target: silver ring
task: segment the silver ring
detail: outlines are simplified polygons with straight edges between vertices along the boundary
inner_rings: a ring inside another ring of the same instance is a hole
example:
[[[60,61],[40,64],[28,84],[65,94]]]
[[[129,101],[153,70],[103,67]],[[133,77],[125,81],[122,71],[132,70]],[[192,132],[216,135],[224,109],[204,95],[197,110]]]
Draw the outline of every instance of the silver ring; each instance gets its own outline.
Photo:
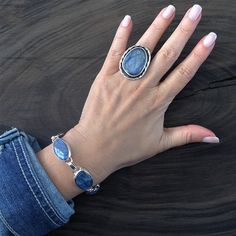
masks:
[[[126,50],[122,56],[119,63],[119,69],[122,75],[126,78],[130,80],[136,80],[142,78],[146,72],[149,66],[151,59],[151,54],[149,49],[145,47],[141,46],[138,46],[134,45]]]

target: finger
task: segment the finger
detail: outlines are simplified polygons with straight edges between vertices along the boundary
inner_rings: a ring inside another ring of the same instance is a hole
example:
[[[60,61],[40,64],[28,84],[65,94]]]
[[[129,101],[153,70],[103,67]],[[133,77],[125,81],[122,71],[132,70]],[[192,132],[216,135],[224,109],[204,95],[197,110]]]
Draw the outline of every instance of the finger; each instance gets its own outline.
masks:
[[[206,36],[197,44],[193,50],[183,62],[176,67],[171,73],[158,87],[158,89],[162,94],[167,101],[172,101],[177,94],[182,90],[195,74],[201,65],[207,58],[214,47],[217,36],[215,33],[211,32]]]
[[[173,5],[169,5],[169,6],[163,9],[158,15],[152,23],[147,30],[136,44],[136,45],[140,45],[146,47],[152,52],[154,49],[157,43],[169,25],[173,19],[175,14],[175,8]]]
[[[177,59],[189,39],[194,31],[199,22],[201,18],[201,13],[202,9],[200,5],[195,5],[190,9],[189,9],[176,29],[165,43],[157,53],[153,59],[149,70],[151,74],[150,78],[153,85],[157,85],[160,80],[163,76],[170,68]]]
[[[161,142],[163,142],[163,143],[165,150],[190,143],[198,142],[213,143],[219,143],[219,138],[210,130],[201,126],[197,125],[185,125],[183,126],[173,127],[169,128],[165,128],[164,131]]]
[[[120,24],[117,30],[111,46],[108,53],[102,68],[102,71],[107,74],[112,74],[116,73],[119,69],[119,61],[121,57],[126,49],[127,44],[132,28],[132,21],[130,16],[126,15]]]

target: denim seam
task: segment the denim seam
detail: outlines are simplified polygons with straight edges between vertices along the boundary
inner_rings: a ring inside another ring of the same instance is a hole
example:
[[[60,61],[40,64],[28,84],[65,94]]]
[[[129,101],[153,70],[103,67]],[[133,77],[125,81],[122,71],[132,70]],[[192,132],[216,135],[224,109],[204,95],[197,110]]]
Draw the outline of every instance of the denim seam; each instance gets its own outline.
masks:
[[[0,211],[0,218],[7,228],[16,236],[21,236],[19,234],[15,232],[11,226],[9,225],[7,221],[2,214],[1,209]]]
[[[51,218],[44,209],[40,203],[40,202],[34,192],[27,179],[27,177],[26,177],[21,165],[20,160],[19,162],[19,157],[16,151],[16,148],[14,142],[12,142],[13,146],[17,159],[19,165],[22,173],[26,182],[30,189],[33,194],[33,195],[41,208],[46,215],[52,223],[59,227],[62,225],[59,225],[51,219]]]
[[[39,184],[37,179],[32,172],[32,170],[28,161],[27,154],[26,156],[25,150],[21,141],[21,138],[19,138],[19,142],[24,155],[25,159],[26,162],[31,174],[33,177],[35,181],[35,182],[37,185],[44,198],[46,202],[49,206],[57,218],[61,221],[63,222],[61,223],[66,223],[66,219],[65,219],[62,217],[55,211],[53,206],[48,199],[44,192]]]

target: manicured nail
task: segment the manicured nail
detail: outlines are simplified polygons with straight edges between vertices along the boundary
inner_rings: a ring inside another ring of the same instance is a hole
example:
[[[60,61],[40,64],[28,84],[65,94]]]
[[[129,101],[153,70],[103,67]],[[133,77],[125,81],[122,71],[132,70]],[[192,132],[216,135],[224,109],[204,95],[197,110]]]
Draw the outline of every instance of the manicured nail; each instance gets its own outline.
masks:
[[[175,11],[175,7],[172,5],[168,5],[170,6],[166,7],[162,14],[163,17],[167,19],[171,18],[173,15]]]
[[[216,33],[212,32],[211,32],[204,38],[203,43],[203,45],[207,47],[209,47],[213,45],[217,38],[217,37]]]
[[[131,16],[130,15],[126,15],[122,21],[121,24],[123,27],[127,27],[129,24],[131,20]]]
[[[197,4],[193,5],[193,6],[190,10],[188,14],[189,18],[194,21],[200,16],[202,9],[202,7],[200,5]]]
[[[219,143],[219,138],[218,137],[214,137],[210,136],[212,137],[204,137],[202,140],[202,142],[209,143]]]

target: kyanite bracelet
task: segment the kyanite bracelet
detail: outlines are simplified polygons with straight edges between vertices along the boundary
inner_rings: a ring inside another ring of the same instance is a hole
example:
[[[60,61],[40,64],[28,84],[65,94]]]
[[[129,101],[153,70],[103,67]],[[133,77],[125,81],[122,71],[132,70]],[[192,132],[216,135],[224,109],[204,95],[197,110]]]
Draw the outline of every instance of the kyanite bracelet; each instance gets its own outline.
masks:
[[[51,138],[53,145],[53,151],[56,156],[59,160],[65,161],[65,162],[72,170],[74,175],[74,179],[77,186],[81,189],[85,191],[89,194],[94,194],[99,190],[100,186],[99,184],[93,185],[93,180],[92,176],[89,172],[89,171],[84,168],[75,165],[71,156],[71,150],[69,145],[65,140],[61,138],[61,137],[65,134],[61,133],[56,135],[51,137]]]

